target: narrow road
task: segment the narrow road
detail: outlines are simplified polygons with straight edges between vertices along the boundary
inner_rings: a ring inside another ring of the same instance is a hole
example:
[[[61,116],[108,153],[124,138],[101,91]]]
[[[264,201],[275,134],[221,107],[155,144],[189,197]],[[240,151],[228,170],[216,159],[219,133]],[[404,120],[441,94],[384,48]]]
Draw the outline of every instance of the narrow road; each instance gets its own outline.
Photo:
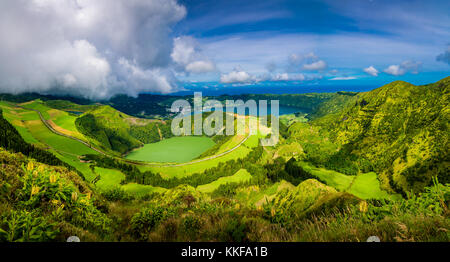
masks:
[[[237,149],[244,143],[245,143],[250,136],[250,134],[244,138],[240,143],[231,149],[216,155],[201,159],[185,163],[177,164],[170,164],[152,163],[136,161],[131,161],[126,159],[120,158],[123,161],[131,164],[138,165],[156,166],[165,167],[176,167],[189,165],[207,161],[221,157],[230,153]],[[117,158],[106,153],[94,147],[88,143],[82,140],[75,137],[70,136],[57,131],[47,122],[40,111],[36,109],[27,108],[17,105],[13,105],[26,110],[31,110],[37,112],[40,118],[43,123],[49,130],[55,134],[77,141],[83,144],[97,152],[108,157]],[[70,154],[72,153],[65,152],[64,153]]]

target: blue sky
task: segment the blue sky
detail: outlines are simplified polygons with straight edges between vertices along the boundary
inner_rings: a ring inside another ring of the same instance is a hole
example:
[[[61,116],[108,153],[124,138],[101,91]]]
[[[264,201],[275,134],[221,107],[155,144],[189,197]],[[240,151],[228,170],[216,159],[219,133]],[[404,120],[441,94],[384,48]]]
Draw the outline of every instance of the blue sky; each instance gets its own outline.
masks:
[[[449,75],[450,67],[448,56],[450,40],[450,1],[351,1],[341,0],[337,1],[253,0],[242,1],[230,0],[207,1],[197,0],[178,1],[187,8],[187,16],[173,28],[174,35],[187,35],[195,38],[202,53],[215,63],[217,69],[213,72],[198,74],[181,74],[176,76],[183,81],[202,82],[221,81],[226,84],[245,83],[256,83],[266,81],[295,81],[303,85],[314,84],[339,85],[377,85],[396,80],[403,80],[418,84],[433,82]]]
[[[286,92],[308,90],[318,87],[332,86],[341,89],[353,86],[355,90],[364,90],[364,86],[376,87],[396,80],[403,80],[416,84],[431,83],[448,76],[450,72],[450,1],[446,0],[390,0],[150,0],[33,0],[0,1],[0,93],[38,92],[45,94],[66,94],[94,99],[106,99],[118,94],[136,96],[141,93],[171,94],[191,88],[236,92]]]

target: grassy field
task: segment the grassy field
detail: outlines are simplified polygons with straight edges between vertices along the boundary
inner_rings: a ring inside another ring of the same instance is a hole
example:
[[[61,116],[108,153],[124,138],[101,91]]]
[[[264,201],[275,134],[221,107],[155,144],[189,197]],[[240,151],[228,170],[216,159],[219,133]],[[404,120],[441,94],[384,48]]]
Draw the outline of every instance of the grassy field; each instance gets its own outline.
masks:
[[[350,188],[347,192],[364,199],[397,199],[402,197],[399,195],[393,195],[389,194],[385,191],[380,188],[380,183],[375,172],[371,172],[369,173],[359,174],[354,180]]]
[[[96,182],[95,186],[101,190],[104,190],[111,189],[115,187],[120,186],[121,181],[125,179],[125,175],[121,172],[117,170],[95,167],[95,173],[100,176],[100,179]]]
[[[356,176],[351,176],[340,173],[332,170],[328,170],[323,168],[319,168],[313,167],[306,163],[302,163],[302,167],[307,171],[318,178],[323,181],[328,185],[335,188],[339,191],[344,192],[348,192],[354,195],[363,199],[391,199],[396,198],[399,196],[389,194],[385,191],[380,188],[380,183],[377,177],[376,173],[371,172],[369,173],[363,173]]]
[[[226,177],[222,177],[211,183],[198,186],[196,189],[197,190],[203,193],[211,193],[217,189],[219,188],[219,186],[224,184],[231,183],[236,183],[245,182],[251,179],[251,175],[247,170],[243,169],[241,169],[233,175],[231,176]]]
[[[159,162],[180,163],[187,162],[197,157],[208,149],[214,145],[214,143],[210,138],[206,137],[184,136],[186,137],[175,137],[163,140],[159,142],[145,145],[141,148],[135,150],[126,156],[127,159],[134,160],[152,162]]]
[[[133,183],[128,183],[130,184],[123,185],[121,188],[125,190],[127,192],[131,194],[139,196],[139,195],[143,195],[151,193],[161,193],[167,190],[167,189],[159,187],[149,186],[151,185],[144,185]]]
[[[42,123],[37,112],[31,111],[25,109],[13,107],[9,104],[5,103],[1,103],[0,106],[2,108],[4,117],[15,127],[26,142],[45,148],[53,153],[63,161],[74,167],[84,175],[87,181],[92,181],[96,176],[86,163],[81,163],[78,157],[79,155],[88,154],[97,154],[97,152],[81,143],[66,137],[60,136],[53,133]],[[33,101],[35,102],[23,104],[27,108],[35,108],[42,111],[44,114],[44,111],[50,120],[52,111],[53,110],[43,105],[38,101]],[[61,112],[64,114],[56,113],[60,121],[69,121],[65,112]]]

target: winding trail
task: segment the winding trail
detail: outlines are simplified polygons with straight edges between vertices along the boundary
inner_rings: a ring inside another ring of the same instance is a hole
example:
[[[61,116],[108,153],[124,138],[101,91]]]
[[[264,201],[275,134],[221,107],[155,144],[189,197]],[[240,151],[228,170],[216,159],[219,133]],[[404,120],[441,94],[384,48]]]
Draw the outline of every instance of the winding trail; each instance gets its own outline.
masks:
[[[112,158],[119,159],[125,162],[136,165],[156,166],[161,167],[177,167],[189,165],[211,160],[221,157],[230,153],[234,151],[240,147],[244,143],[245,143],[250,136],[250,134],[243,139],[239,144],[232,148],[222,153],[205,158],[184,163],[176,164],[151,163],[149,162],[133,161],[122,158],[118,158],[107,153],[99,149],[94,147],[87,142],[72,136],[67,135],[60,132],[54,129],[47,121],[39,110],[35,109],[28,108],[18,105],[13,105],[16,107],[21,108],[26,110],[30,110],[35,112],[39,114],[40,119],[45,126],[52,132],[57,135],[65,137],[79,142],[83,144],[97,152],[101,154]],[[75,155],[71,153],[65,152],[60,151],[60,152],[73,155]]]

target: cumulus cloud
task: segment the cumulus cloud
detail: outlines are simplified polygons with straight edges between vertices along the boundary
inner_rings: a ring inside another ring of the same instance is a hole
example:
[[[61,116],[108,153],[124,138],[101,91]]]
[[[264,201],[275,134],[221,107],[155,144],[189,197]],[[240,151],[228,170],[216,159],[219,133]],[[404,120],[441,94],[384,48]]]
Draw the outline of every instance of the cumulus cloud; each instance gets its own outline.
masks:
[[[379,72],[377,69],[372,66],[370,66],[368,67],[363,69],[364,72],[372,76],[378,76]]]
[[[324,60],[320,60],[319,58],[315,53],[311,52],[303,55],[296,54],[292,54],[288,56],[288,64],[287,71],[290,72],[297,72],[301,69],[309,71],[319,71],[323,70],[327,68],[327,64]]]
[[[448,44],[447,49],[444,53],[439,54],[436,58],[436,60],[442,62],[446,63],[450,65],[450,44],[449,46]]]
[[[198,47],[198,43],[196,42],[194,38],[187,36],[179,37],[174,39],[174,47],[171,56],[172,60],[178,65],[180,69],[186,72],[191,73],[204,73],[211,72],[216,70],[215,64],[202,54]]]
[[[3,1],[0,10],[0,70],[0,92],[30,92],[68,94],[98,99],[107,98],[118,93],[135,95],[141,92],[157,92],[166,93],[176,90],[176,82],[169,68],[172,62],[173,39],[170,35],[172,26],[185,17],[186,9],[174,0],[136,0],[132,1],[122,0],[113,1],[105,0],[18,0],[16,1]],[[205,64],[193,64],[189,69],[193,71],[202,71],[206,68]]]
[[[309,64],[304,64],[303,67],[304,70],[315,71],[323,70],[327,68],[327,63],[325,61],[321,60],[315,62],[313,62]]]
[[[256,78],[248,73],[244,71],[241,69],[235,69],[234,71],[230,72],[227,74],[222,74],[220,78],[220,81],[223,83],[246,83],[251,82],[256,80]]]
[[[413,74],[418,74],[421,68],[422,64],[421,62],[411,61],[412,60],[408,60],[403,62],[399,65],[391,65],[387,67],[384,71],[386,73],[391,75],[398,76],[403,75],[409,72]]]

